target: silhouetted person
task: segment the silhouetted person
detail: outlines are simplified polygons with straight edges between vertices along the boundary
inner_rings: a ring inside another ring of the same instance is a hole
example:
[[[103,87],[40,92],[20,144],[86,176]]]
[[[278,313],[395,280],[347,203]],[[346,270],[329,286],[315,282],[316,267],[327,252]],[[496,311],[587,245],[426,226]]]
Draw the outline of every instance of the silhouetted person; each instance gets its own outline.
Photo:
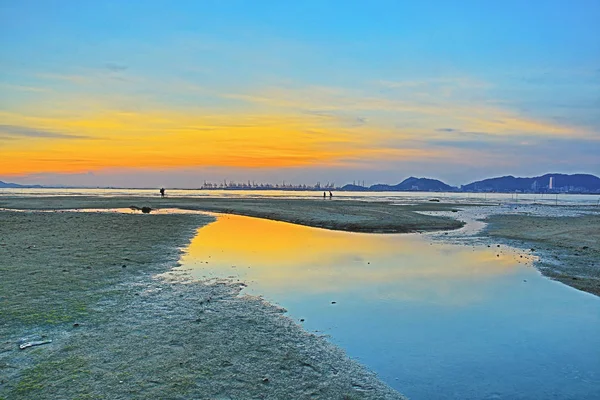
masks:
[[[160,191],[161,198],[164,198],[165,196],[165,189],[163,188],[161,188]]]
[[[333,196],[331,191],[329,191],[329,197],[331,200]]]
[[[324,190],[323,194],[323,198],[326,199],[326,193]]]

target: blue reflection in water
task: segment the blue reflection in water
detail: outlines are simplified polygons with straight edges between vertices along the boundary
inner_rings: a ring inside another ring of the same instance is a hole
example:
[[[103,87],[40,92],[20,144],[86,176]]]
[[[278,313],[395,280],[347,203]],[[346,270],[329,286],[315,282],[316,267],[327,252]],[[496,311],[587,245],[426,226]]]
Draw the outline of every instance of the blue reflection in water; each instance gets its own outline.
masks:
[[[246,293],[259,295],[286,308],[290,317],[302,322],[306,329],[327,334],[350,355],[377,372],[384,381],[413,399],[600,399],[600,299],[544,278],[531,267],[531,258],[510,249],[433,244],[416,235],[375,235],[335,232],[240,216],[220,216],[216,222],[200,229],[182,260],[183,268],[192,268],[192,275],[200,279],[215,277],[239,279],[249,284]]]

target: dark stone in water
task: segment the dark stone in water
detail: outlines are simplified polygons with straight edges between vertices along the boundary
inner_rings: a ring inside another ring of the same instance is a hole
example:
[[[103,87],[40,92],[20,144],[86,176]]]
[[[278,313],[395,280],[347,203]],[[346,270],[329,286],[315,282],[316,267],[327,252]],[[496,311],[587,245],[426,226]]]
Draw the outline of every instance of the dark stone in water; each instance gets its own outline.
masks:
[[[127,267],[124,263],[122,266],[122,268],[126,268]]]
[[[142,211],[142,213],[146,213],[147,214],[151,212],[152,210],[152,208],[147,206],[141,207],[141,208],[137,206],[132,205],[131,207],[130,205],[130,209],[138,211]]]

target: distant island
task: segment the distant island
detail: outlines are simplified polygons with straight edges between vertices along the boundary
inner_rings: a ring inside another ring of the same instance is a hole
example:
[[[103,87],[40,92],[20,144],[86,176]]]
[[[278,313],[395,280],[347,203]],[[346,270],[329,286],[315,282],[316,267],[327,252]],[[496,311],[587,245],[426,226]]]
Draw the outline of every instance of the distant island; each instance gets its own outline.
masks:
[[[485,192],[512,193],[516,192],[523,193],[567,193],[600,194],[600,177],[588,174],[568,174],[550,173],[541,176],[520,178],[511,176],[496,177],[474,182],[458,187],[451,186],[439,180],[434,179],[409,177],[397,185],[377,184],[368,187],[351,184],[346,185],[338,189],[344,191],[408,191],[431,192]]]
[[[309,185],[304,184],[296,185],[283,182],[278,184],[248,182],[242,183],[224,181],[219,183],[204,182],[199,188],[180,190],[271,190],[294,191],[319,191],[328,190],[359,192],[458,192],[485,193],[562,193],[585,194],[600,194],[600,178],[590,174],[570,174],[550,173],[541,176],[531,177],[522,177],[506,176],[490,178],[469,183],[458,187],[449,185],[437,179],[410,177],[395,185],[381,183],[368,186],[353,183],[338,187],[333,183]],[[25,185],[0,181],[0,188],[69,188],[62,186]],[[120,189],[113,187],[93,187],[100,189]]]
[[[340,190],[345,191],[425,191],[450,192],[459,191],[459,189],[449,185],[439,180],[427,178],[420,178],[410,177],[395,185],[381,184],[376,184],[368,187],[350,184],[344,186],[338,189]]]
[[[24,185],[13,183],[9,183],[1,181],[0,182],[0,188],[43,188],[43,186],[39,185]]]
[[[600,178],[596,176],[587,174],[575,174],[571,175],[552,173],[534,177],[525,177],[521,178],[512,176],[507,176],[487,179],[470,183],[461,187],[461,191],[472,192],[529,192],[533,193],[548,192],[566,192],[589,193],[600,193]]]

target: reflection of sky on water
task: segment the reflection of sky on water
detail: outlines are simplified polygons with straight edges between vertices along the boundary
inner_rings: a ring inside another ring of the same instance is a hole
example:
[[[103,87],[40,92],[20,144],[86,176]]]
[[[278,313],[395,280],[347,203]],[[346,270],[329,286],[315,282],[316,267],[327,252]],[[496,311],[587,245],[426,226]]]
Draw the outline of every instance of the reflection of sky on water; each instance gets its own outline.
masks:
[[[386,381],[414,399],[492,399],[600,398],[600,302],[597,298],[543,278],[531,267],[528,257],[508,249],[432,244],[417,235],[371,235],[329,231],[246,217],[223,215],[214,223],[200,229],[181,262],[196,277],[235,277],[249,284],[247,292],[257,294],[288,309],[291,318],[304,318],[306,329],[331,334],[331,340],[345,348],[348,353],[373,369]]]

